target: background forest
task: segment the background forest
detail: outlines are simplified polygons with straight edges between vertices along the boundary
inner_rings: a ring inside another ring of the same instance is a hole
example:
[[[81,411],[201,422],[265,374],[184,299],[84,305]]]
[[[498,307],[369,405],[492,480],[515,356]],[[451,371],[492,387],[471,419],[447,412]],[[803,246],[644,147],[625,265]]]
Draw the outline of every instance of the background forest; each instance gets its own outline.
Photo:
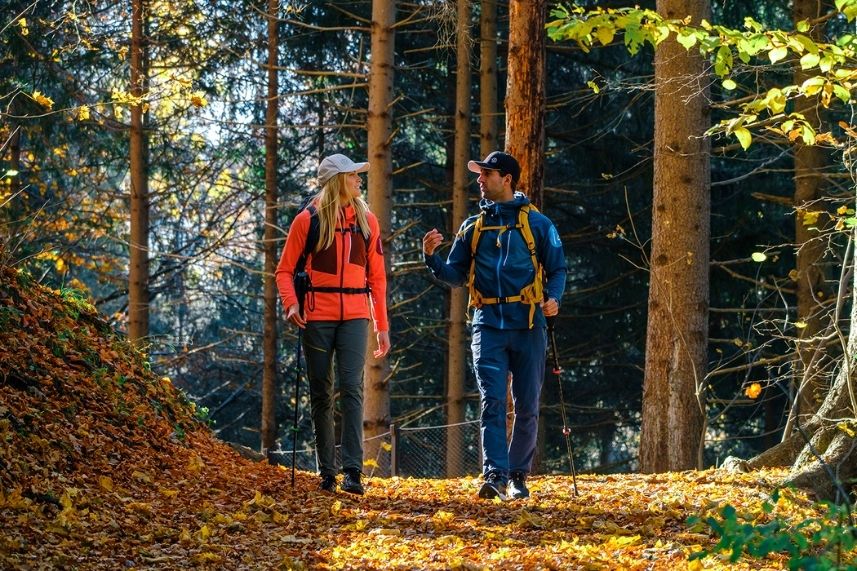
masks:
[[[122,2],[11,0],[0,18],[0,262],[27,269],[41,284],[82,291],[118,330],[131,333],[157,373],[171,378],[207,416],[220,438],[259,450],[266,430],[290,450],[296,337],[277,307],[276,330],[266,326],[266,247],[280,251],[301,199],[314,191],[312,180],[319,158],[336,152],[377,163],[367,135],[372,119],[369,76],[373,58],[373,9],[384,3],[395,17],[392,86],[382,110],[392,127],[384,146],[389,162],[388,192],[375,192],[370,171],[369,205],[389,212],[389,301],[393,350],[380,371],[389,406],[374,434],[396,426],[440,426],[448,423],[448,380],[450,293],[422,266],[421,237],[431,227],[453,236],[456,138],[463,140],[468,159],[505,146],[509,3],[466,3],[469,44],[462,60],[458,5],[450,2],[290,1],[277,4],[274,43],[267,18],[272,6],[240,0]],[[654,49],[644,44],[632,55],[619,34],[605,46],[546,40],[542,210],[558,225],[568,259],[569,279],[556,327],[563,394],[578,470],[595,472],[636,471],[638,467],[647,331],[654,168]],[[835,316],[847,336],[848,312],[838,302],[848,233],[836,225],[839,208],[853,208],[853,183],[835,146],[816,146],[809,164],[802,143],[761,130],[747,150],[733,137],[710,138],[710,270],[706,369],[701,383],[706,423],[703,465],[718,465],[729,455],[751,457],[780,441],[789,418],[797,378],[809,367],[822,385],[829,384],[840,362],[840,337],[821,331]],[[735,87],[711,79],[708,103],[712,124],[734,117],[739,103],[778,84],[794,82],[795,60],[777,66],[746,63]],[[795,29],[797,4],[769,0],[712,1],[710,22],[740,29],[748,17],[766,29]],[[545,383],[540,471],[567,469],[558,384],[551,378]],[[262,422],[266,340],[275,350],[275,424]],[[461,360],[463,421],[478,419],[478,394],[466,358]],[[852,23],[833,11],[812,24],[818,39],[841,37]],[[810,253],[815,278],[808,300],[800,299],[797,252]],[[420,473],[443,475],[443,450],[426,446],[417,453]],[[850,118],[850,106],[806,112],[816,124]],[[298,447],[312,445],[307,402],[301,397]],[[456,112],[456,85],[467,74],[469,117]],[[145,336],[127,330],[141,309],[147,311]],[[474,212],[478,193],[472,176],[467,187],[468,211]],[[794,338],[816,336],[809,359]],[[143,206],[148,247],[135,236]],[[628,2],[592,2],[580,5],[623,7]]]

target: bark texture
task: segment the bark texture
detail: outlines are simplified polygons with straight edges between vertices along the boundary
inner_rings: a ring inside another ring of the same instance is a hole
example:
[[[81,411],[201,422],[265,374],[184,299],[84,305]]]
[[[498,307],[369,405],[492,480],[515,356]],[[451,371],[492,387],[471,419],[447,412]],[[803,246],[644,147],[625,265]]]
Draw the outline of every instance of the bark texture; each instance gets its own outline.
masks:
[[[392,159],[391,154],[394,65],[394,31],[396,4],[393,0],[374,0],[372,4],[371,43],[371,62],[369,80],[369,105],[367,122],[368,134],[368,151],[370,166],[368,177],[368,201],[379,222],[382,239],[385,245],[386,270],[389,284],[390,260],[390,250],[387,246],[391,230],[392,186]],[[364,448],[364,458],[374,460],[380,457],[380,439],[371,438],[383,434],[388,429],[390,421],[390,405],[389,392],[390,370],[388,358],[376,359],[372,354],[377,348],[377,341],[370,325],[370,338],[365,369],[364,406],[364,437],[368,440]]]
[[[483,158],[493,151],[499,148],[498,130],[497,81],[497,5],[496,0],[486,0],[481,3],[480,26],[480,68],[479,72],[480,82],[480,157]]]
[[[689,53],[671,37],[659,45],[655,54],[655,114],[653,218],[642,424],[640,451],[640,471],[648,473],[700,468],[704,417],[701,386],[706,372],[707,350],[709,283],[710,191],[709,140],[702,135],[710,125],[706,63],[693,49]],[[690,15],[696,23],[710,15],[708,0],[658,0],[657,11],[665,18],[683,18]]]
[[[545,40],[546,0],[512,0],[509,5],[509,43],[506,106],[505,151],[517,159],[521,167],[521,176],[517,189],[527,194],[533,204],[541,208],[543,195],[544,161],[545,71]]]
[[[261,446],[263,453],[274,446],[277,436],[277,308],[279,299],[274,274],[277,263],[277,227],[278,179],[277,175],[278,157],[278,45],[278,0],[269,0],[267,19],[268,43],[267,98],[265,138],[265,222],[263,248],[264,254],[264,312],[263,345],[262,406],[261,419]]]
[[[454,124],[454,161],[452,214],[451,227],[455,232],[467,216],[469,171],[466,164],[470,160],[471,98],[470,30],[471,4],[469,0],[459,0],[457,8],[456,106]],[[464,288],[451,288],[450,292],[447,366],[446,421],[451,426],[447,433],[446,452],[446,472],[448,477],[456,477],[464,475],[462,452],[464,445],[460,424],[464,422],[465,413],[464,389],[466,377],[466,335],[465,326],[468,291]]]
[[[142,99],[146,82],[144,23],[144,0],[132,0],[130,67],[131,95],[139,102],[130,108],[129,162],[130,166],[130,226],[128,304],[128,340],[137,347],[142,348],[148,335],[149,325],[149,204],[147,154],[147,146]]]
[[[815,338],[823,332],[825,324],[823,303],[829,298],[829,289],[825,284],[825,273],[822,265],[826,244],[812,224],[806,224],[802,213],[822,208],[813,203],[822,196],[824,178],[823,169],[827,161],[824,150],[820,147],[796,143],[794,155],[794,205],[798,211],[795,221],[797,312],[797,318],[807,324],[805,328],[800,329],[793,386],[794,403],[784,434],[784,438],[790,435],[794,426],[795,415],[799,415],[801,422],[807,422],[819,408],[827,388],[823,369],[826,362],[821,340]],[[794,0],[792,12],[794,23],[804,20],[815,20],[821,16],[822,2],[818,0]],[[819,109],[816,98],[797,98],[795,111],[803,114],[817,128]],[[796,67],[793,80],[797,86],[815,74]],[[815,41],[820,41],[822,25],[815,25],[808,34]]]

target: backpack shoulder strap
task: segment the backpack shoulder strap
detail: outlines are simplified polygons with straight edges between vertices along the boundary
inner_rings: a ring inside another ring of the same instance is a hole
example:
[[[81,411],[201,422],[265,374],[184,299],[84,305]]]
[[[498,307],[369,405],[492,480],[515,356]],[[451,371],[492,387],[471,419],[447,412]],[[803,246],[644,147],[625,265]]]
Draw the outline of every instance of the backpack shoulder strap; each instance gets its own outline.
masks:
[[[310,223],[306,238],[304,248],[296,265],[296,273],[304,271],[307,259],[315,248],[319,240],[320,232],[320,224],[316,206],[309,204],[299,210],[298,214],[304,210],[308,210],[310,217]]]

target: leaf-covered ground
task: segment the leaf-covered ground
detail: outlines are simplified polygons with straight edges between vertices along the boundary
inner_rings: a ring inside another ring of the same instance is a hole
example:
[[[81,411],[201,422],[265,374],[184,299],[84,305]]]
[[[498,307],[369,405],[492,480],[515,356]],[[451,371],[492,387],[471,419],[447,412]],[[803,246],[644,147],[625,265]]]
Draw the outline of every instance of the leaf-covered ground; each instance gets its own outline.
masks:
[[[707,528],[688,526],[687,517],[711,515],[726,502],[760,523],[778,514],[795,523],[820,515],[807,499],[792,491],[783,494],[770,515],[761,506],[783,474],[773,471],[736,475],[713,471],[653,475],[579,476],[579,497],[574,497],[570,476],[548,476],[531,479],[532,498],[524,501],[494,502],[476,499],[477,478],[443,480],[369,479],[365,497],[316,492],[317,477],[299,471],[293,490],[288,470],[242,459],[196,419],[193,408],[167,380],[152,374],[144,362],[75,292],[46,290],[12,269],[0,268],[0,569],[184,569],[194,566],[223,569],[781,569],[787,564],[784,554],[730,563],[726,553],[688,562],[688,555],[717,543]]]

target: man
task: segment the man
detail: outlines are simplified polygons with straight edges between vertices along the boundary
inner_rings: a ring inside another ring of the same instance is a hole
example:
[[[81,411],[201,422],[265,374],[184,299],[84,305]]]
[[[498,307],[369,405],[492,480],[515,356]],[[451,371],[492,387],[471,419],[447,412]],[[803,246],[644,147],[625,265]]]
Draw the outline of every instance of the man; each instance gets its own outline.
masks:
[[[424,262],[437,278],[453,286],[468,285],[473,307],[471,350],[481,403],[481,430],[484,481],[478,495],[482,498],[525,498],[530,495],[525,482],[533,460],[537,438],[540,393],[543,381],[547,346],[546,317],[556,316],[564,289],[567,270],[560,237],[551,221],[532,207],[524,194],[514,191],[520,176],[520,165],[511,155],[495,150],[482,161],[469,161],[468,170],[479,174],[478,182],[482,197],[479,214],[466,219],[457,233],[446,262],[434,254],[444,237],[434,228],[423,237]],[[510,371],[512,375],[512,395],[515,413],[511,442],[506,444],[506,378]]]

